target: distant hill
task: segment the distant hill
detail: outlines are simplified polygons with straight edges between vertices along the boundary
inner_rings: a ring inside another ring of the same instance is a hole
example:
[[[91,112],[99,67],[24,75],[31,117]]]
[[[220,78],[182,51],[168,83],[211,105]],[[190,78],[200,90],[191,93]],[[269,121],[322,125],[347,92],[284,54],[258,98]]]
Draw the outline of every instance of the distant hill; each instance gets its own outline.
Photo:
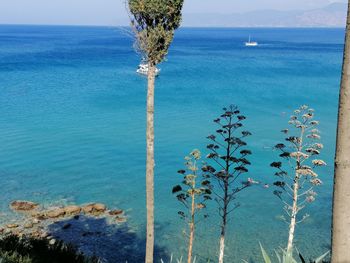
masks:
[[[185,14],[184,17],[183,26],[202,27],[344,27],[346,19],[347,3],[334,3],[322,8],[310,10],[281,11],[275,10],[263,10],[244,13],[220,14]]]

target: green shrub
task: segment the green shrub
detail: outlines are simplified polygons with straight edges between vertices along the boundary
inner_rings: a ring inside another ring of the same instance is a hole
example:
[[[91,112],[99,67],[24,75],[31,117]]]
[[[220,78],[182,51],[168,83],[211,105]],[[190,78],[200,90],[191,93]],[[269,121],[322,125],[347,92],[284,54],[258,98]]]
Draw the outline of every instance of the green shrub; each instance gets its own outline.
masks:
[[[39,239],[31,237],[20,237],[13,235],[7,235],[0,238],[0,263],[49,263],[97,263],[100,261],[96,258],[91,258],[85,257],[82,253],[78,252],[76,248],[71,245],[68,245],[57,241],[55,244],[51,245],[47,239]]]
[[[292,253],[288,253],[286,249],[282,249],[282,248],[278,250],[275,250],[275,254],[278,261],[276,262],[281,263],[298,263],[298,261],[294,258],[293,257]],[[325,261],[324,259],[326,258],[329,253],[330,252],[326,252],[315,260],[311,260],[308,262],[313,263],[329,263],[329,261]],[[265,263],[272,263],[272,261],[270,257],[260,243],[260,246],[263,258]],[[301,263],[307,263],[306,261],[299,251],[297,251]]]

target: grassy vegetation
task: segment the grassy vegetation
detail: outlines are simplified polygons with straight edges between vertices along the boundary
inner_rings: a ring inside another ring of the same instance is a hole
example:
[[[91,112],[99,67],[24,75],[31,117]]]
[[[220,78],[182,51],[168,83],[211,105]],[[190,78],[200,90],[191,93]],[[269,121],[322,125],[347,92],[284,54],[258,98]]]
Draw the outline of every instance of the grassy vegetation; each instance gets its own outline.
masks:
[[[100,261],[96,258],[89,258],[78,252],[76,248],[71,245],[67,245],[61,242],[56,242],[55,244],[51,245],[47,239],[38,239],[31,237],[22,237],[22,238],[12,235],[7,235],[0,238],[0,263],[63,263],[97,263]]]

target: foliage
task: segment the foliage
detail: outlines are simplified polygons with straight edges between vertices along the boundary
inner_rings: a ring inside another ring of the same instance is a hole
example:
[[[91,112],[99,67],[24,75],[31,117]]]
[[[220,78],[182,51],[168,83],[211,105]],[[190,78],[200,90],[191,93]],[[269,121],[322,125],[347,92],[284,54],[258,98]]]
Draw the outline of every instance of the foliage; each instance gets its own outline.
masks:
[[[82,254],[77,251],[73,246],[65,244],[61,242],[57,242],[53,245],[49,244],[49,241],[45,239],[36,239],[32,237],[20,237],[13,235],[5,235],[0,240],[0,262],[3,263],[49,263],[97,263],[100,261],[95,258],[87,258]]]
[[[291,253],[288,253],[286,249],[284,249],[280,248],[279,250],[275,250],[275,255],[278,261],[276,262],[281,263],[298,263],[298,261],[294,258],[293,257]],[[316,259],[312,260],[310,258],[309,263],[327,263],[329,262],[324,259],[328,256],[329,252],[327,252],[325,253]],[[265,263],[272,263],[272,261],[270,257],[265,250],[261,244],[260,245],[260,246],[263,258]],[[306,261],[302,255],[298,251],[299,258],[301,263],[306,263]]]
[[[182,263],[183,261],[182,262],[183,259],[181,255],[180,259],[176,259],[176,263]],[[173,263],[174,257],[173,259],[173,254],[171,254],[171,256],[169,260],[169,263]],[[165,263],[163,259],[160,259],[160,261],[161,263]]]
[[[169,263],[174,263],[172,262],[176,263],[183,263],[184,261],[183,262],[183,258],[181,255],[180,259],[176,259],[176,262],[174,260],[173,255],[172,253],[169,261]],[[165,263],[163,259],[160,259],[160,261],[161,263]],[[196,258],[194,258],[193,263],[196,263]],[[206,263],[211,263],[211,261],[209,260],[207,260]]]
[[[32,260],[27,256],[24,257],[19,254],[16,252],[11,253],[7,252],[0,252],[0,263],[32,263]]]
[[[145,60],[153,65],[155,65],[163,61],[167,53],[174,36],[174,31],[180,26],[181,20],[181,12],[184,0],[128,0],[129,10],[132,15],[131,24],[136,36],[137,49],[141,52]]]

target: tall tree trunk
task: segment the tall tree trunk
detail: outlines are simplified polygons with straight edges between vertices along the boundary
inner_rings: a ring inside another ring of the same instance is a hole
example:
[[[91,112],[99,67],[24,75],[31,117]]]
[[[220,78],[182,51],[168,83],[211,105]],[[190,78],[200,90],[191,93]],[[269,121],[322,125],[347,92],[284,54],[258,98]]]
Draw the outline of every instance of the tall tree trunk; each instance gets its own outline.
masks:
[[[146,248],[146,252],[145,263],[153,263],[154,247],[154,99],[155,77],[155,66],[149,63],[148,80],[147,103],[147,118],[146,145],[147,149],[146,172],[146,196],[147,218],[147,227]]]
[[[194,241],[195,223],[195,197],[196,196],[192,195],[191,213],[190,231],[189,243],[188,252],[188,258],[187,262],[190,263],[192,262],[193,243]]]
[[[294,180],[293,197],[293,202],[291,218],[289,229],[288,243],[287,246],[287,253],[291,255],[293,250],[293,242],[295,229],[296,223],[296,219],[298,206],[297,205],[298,199],[298,195],[299,183],[298,174],[296,174],[296,176]]]
[[[342,263],[349,262],[350,258],[350,2],[349,0],[346,30],[345,47],[343,61],[343,66],[340,92],[338,114],[338,123],[335,165],[334,183],[333,204],[333,216],[332,239],[332,263]]]

